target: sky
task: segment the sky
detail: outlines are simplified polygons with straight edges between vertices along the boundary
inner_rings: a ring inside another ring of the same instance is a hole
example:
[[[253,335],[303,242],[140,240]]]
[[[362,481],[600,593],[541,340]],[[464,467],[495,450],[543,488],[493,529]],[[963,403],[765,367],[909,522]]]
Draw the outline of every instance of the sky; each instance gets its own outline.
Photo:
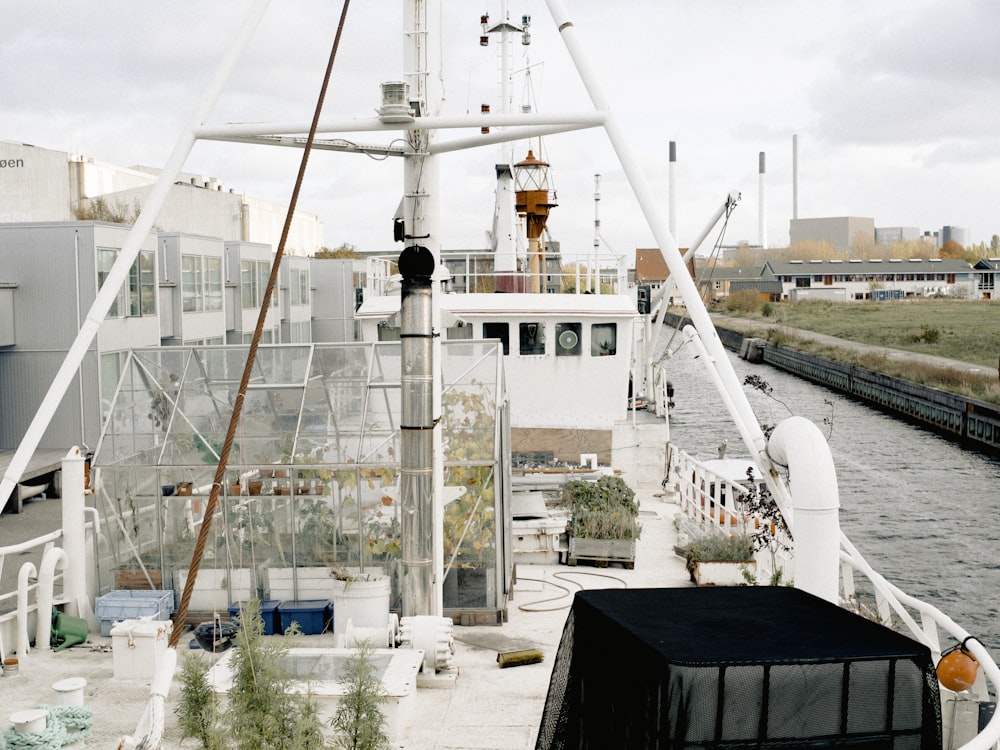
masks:
[[[563,0],[591,63],[665,217],[669,198],[668,143],[677,142],[676,189],[678,244],[688,246],[732,189],[743,195],[723,234],[715,228],[703,248],[760,240],[758,154],[766,152],[766,237],[769,247],[786,247],[792,210],[792,136],[798,135],[798,217],[871,216],[877,226],[903,226],[938,232],[944,224],[968,229],[972,243],[988,242],[1000,229],[1000,46],[993,37],[1000,26],[1000,3],[991,0],[834,0],[824,3],[793,0],[634,0],[625,3]],[[0,137],[122,165],[163,166],[251,3],[247,0],[174,0],[169,3],[111,0],[98,3],[4,0],[4,37],[0,54]],[[274,0],[244,61],[208,122],[310,119],[341,12],[339,2]],[[600,174],[601,249],[633,258],[635,248],[656,245],[605,133],[596,129],[545,138],[543,148],[558,196],[547,227],[567,256],[591,250],[595,235],[594,174]],[[298,208],[322,217],[327,247],[349,243],[363,250],[394,252],[391,221],[401,197],[401,161],[316,151],[310,160]],[[379,105],[379,82],[402,79],[401,3],[386,0],[352,3],[324,109],[326,117],[371,117]],[[477,113],[484,102],[499,110],[497,46],[480,47],[480,14],[500,19],[500,0],[443,0],[445,114]],[[591,106],[543,0],[509,0],[510,17],[532,16],[530,47],[515,46],[515,69],[531,68],[530,93],[518,73],[513,84],[515,108],[528,101],[537,112],[582,111]],[[442,157],[442,244],[445,249],[482,248],[492,219],[493,167],[500,151],[494,146]],[[188,158],[184,171],[219,178],[226,188],[286,204],[292,191],[301,151],[201,141]],[[368,135],[364,142],[385,143],[391,138]],[[515,156],[525,156],[529,143],[515,145]]]

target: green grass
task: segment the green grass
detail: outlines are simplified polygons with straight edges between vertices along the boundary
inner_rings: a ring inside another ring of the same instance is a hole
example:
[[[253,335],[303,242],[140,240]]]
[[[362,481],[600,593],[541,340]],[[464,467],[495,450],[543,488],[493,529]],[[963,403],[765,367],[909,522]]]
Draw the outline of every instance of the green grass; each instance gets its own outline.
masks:
[[[928,300],[878,303],[839,303],[811,302],[779,305],[773,318],[788,326],[822,333],[865,343],[934,355],[995,368],[1000,356],[1000,304],[994,301]],[[937,331],[936,338],[920,335],[929,331]]]
[[[938,356],[982,366],[985,371],[980,375],[966,373],[950,368],[908,362],[899,363],[879,354],[864,354],[818,345],[785,332],[773,332],[766,336],[773,342],[962,395],[1000,404],[1000,384],[997,373],[1000,356],[1000,302],[934,299],[876,303],[849,302],[845,303],[813,301],[772,305],[771,315],[764,317],[759,310],[751,312],[728,309],[723,314],[747,320],[751,331],[755,322],[774,324],[816,332],[862,343]]]

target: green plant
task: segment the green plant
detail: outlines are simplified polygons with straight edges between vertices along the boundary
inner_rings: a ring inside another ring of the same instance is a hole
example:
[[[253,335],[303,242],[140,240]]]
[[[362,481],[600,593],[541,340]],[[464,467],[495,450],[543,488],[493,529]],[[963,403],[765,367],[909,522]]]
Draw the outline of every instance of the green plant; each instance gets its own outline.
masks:
[[[242,617],[230,663],[233,674],[232,685],[228,692],[229,706],[220,713],[215,694],[207,686],[207,662],[190,654],[181,673],[182,699],[175,710],[185,736],[198,739],[206,750],[260,750],[313,750],[324,747],[321,722],[310,697],[290,692],[291,678],[283,662],[290,642],[298,633],[293,627],[280,639],[264,639],[258,600],[249,600]],[[187,662],[197,660],[203,664],[193,663],[188,669]]]
[[[339,683],[346,688],[330,724],[336,731],[332,746],[338,750],[388,750],[391,746],[385,730],[385,717],[380,707],[388,698],[371,662],[372,646],[366,642],[362,643],[345,663],[345,672]]]
[[[595,482],[574,479],[563,486],[563,499],[571,509],[571,526],[573,536],[579,538],[614,539],[638,539],[642,529],[636,520],[639,508],[634,492],[619,476],[603,476]]]
[[[744,512],[753,520],[754,528],[750,535],[754,552],[766,551],[770,558],[772,574],[768,585],[780,585],[784,575],[783,569],[778,565],[777,556],[779,552],[786,552],[790,550],[791,533],[779,508],[766,485],[759,482],[756,478],[752,467],[747,468],[747,492],[740,498],[739,503]]]
[[[179,701],[175,711],[177,715],[182,739],[196,739],[206,750],[220,750],[225,747],[223,729],[216,724],[218,717],[218,705],[208,678],[210,663],[197,652],[192,652],[185,657],[181,666],[180,679],[181,684]]]
[[[495,487],[493,471],[496,407],[488,392],[474,382],[452,386],[442,396],[442,422],[444,426],[445,472],[445,487],[465,489],[456,499],[447,504],[444,511],[443,540],[446,567],[487,567],[495,565],[496,537]]]
[[[748,563],[753,560],[754,543],[751,537],[742,534],[729,536],[717,535],[706,536],[693,541],[683,548],[683,556],[686,561],[687,569],[692,573],[696,562],[741,562]]]
[[[300,523],[297,539],[301,549],[300,558],[314,562],[332,562],[336,560],[337,542],[337,518],[328,502],[321,500],[308,500],[301,503],[298,512]]]

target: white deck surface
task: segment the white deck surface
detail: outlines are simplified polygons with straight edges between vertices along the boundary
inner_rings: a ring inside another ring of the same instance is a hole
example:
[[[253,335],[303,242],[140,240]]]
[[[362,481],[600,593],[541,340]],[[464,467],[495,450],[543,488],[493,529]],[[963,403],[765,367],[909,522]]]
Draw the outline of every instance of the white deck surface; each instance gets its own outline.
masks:
[[[575,584],[588,588],[692,586],[682,560],[673,554],[675,535],[673,519],[679,508],[664,498],[640,494],[642,534],[638,543],[635,569],[522,565],[517,568],[518,585],[509,607],[509,622],[502,626],[455,627],[455,664],[460,672],[452,687],[420,688],[397,747],[407,750],[522,750],[534,747],[551,671],[571,597],[556,588],[535,582],[542,579],[575,590]],[[20,659],[19,676],[0,678],[1,728],[6,731],[12,713],[39,705],[57,703],[52,684],[67,677],[86,677],[85,704],[94,710],[94,728],[87,747],[116,748],[119,736],[132,733],[148,699],[148,682],[114,680],[111,639],[92,634],[88,643],[57,653],[35,650]],[[497,663],[497,651],[525,646],[542,650],[544,662],[500,669]],[[167,703],[164,748],[195,747],[193,742],[180,743],[173,703],[180,690],[176,678]],[[332,635],[302,637],[301,646],[332,645]],[[188,634],[184,634],[180,657],[188,656]]]

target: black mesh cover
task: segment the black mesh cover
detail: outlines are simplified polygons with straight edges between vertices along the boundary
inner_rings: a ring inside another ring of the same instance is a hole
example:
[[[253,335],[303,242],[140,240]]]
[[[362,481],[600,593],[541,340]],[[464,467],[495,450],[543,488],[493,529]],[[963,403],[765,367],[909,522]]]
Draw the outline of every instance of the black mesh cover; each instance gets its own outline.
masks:
[[[721,748],[869,748],[937,750],[942,746],[938,686],[929,649],[915,641],[807,593],[788,587],[708,587],[702,588],[585,591],[575,595],[554,665],[535,750],[638,748],[680,749]]]

